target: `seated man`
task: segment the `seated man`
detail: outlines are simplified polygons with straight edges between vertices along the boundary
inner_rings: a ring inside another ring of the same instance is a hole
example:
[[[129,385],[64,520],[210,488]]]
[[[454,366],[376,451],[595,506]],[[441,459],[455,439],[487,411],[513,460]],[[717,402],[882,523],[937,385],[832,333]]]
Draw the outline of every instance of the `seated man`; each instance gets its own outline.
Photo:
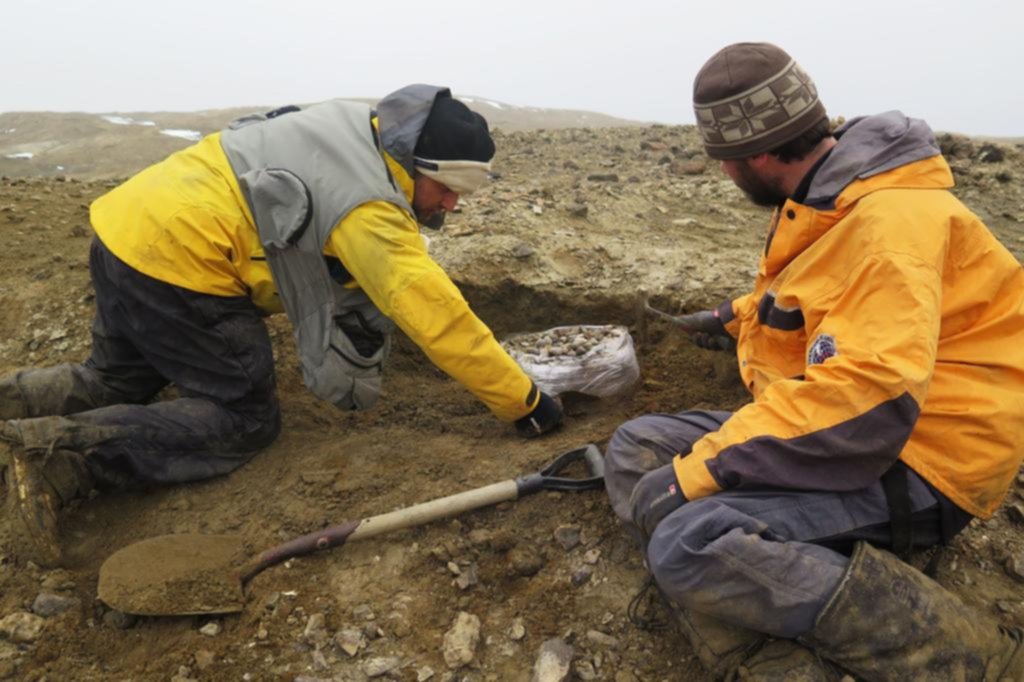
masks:
[[[90,217],[97,235],[89,257],[97,304],[91,356],[83,363],[23,371],[0,381],[0,415],[9,495],[38,561],[53,564],[61,558],[56,536],[58,513],[70,500],[93,488],[192,481],[230,472],[274,441],[281,427],[271,345],[262,316],[284,310],[293,322],[305,383],[317,395],[343,409],[366,409],[376,403],[393,325],[400,327],[437,365],[475,394],[500,419],[515,422],[521,435],[536,436],[557,426],[563,413],[555,400],[540,392],[468,306],[458,289],[427,253],[417,222],[438,228],[460,197],[484,184],[495,149],[485,120],[441,88],[416,84],[384,97],[375,111],[363,104],[334,100],[301,110],[293,106],[242,120],[134,176],[92,204]],[[159,390],[173,382],[179,399],[149,403]]]
[[[866,680],[1024,680],[1021,632],[1003,629],[987,617],[969,613],[958,599],[893,554],[945,543],[974,517],[989,518],[1000,505],[1024,457],[1024,269],[979,220],[951,194],[952,174],[926,124],[895,111],[852,120],[833,133],[811,78],[782,50],[770,44],[726,46],[706,63],[694,81],[694,107],[707,152],[756,204],[775,207],[752,294],[685,317],[703,347],[736,350],[740,373],[754,400],[734,413],[698,411],[643,416],[619,427],[608,446],[607,488],[615,511],[642,538],[649,568],[662,592],[678,607],[683,630],[700,658],[716,675],[756,679],[824,679],[823,658]]]

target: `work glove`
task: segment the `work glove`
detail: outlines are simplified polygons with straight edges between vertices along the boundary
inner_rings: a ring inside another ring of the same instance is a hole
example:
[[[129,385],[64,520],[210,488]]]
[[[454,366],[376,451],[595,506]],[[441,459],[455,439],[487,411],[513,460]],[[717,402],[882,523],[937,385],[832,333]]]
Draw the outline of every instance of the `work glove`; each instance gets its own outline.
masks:
[[[637,483],[632,492],[630,499],[633,522],[641,533],[645,542],[649,539],[657,526],[666,516],[688,502],[677,479],[673,465],[669,463],[646,473]]]
[[[736,349],[736,341],[727,331],[716,311],[706,310],[677,317],[680,326],[688,330],[694,343],[698,346],[707,350],[720,351],[730,351]]]
[[[521,437],[532,438],[539,436],[555,429],[562,422],[563,411],[559,401],[541,391],[539,401],[531,412],[515,422],[516,430]]]
[[[379,331],[372,329],[365,317],[358,310],[351,310],[341,315],[335,316],[335,322],[345,334],[360,355],[364,358],[371,358],[385,343],[385,335]]]

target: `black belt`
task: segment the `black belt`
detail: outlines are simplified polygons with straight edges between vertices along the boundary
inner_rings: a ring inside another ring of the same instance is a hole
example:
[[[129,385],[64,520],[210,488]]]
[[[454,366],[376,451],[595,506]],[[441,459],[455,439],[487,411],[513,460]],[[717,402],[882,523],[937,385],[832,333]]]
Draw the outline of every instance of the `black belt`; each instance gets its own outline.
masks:
[[[890,518],[890,528],[892,552],[905,561],[909,561],[913,545],[913,531],[912,510],[907,477],[907,466],[898,460],[881,478],[882,486],[886,497]]]

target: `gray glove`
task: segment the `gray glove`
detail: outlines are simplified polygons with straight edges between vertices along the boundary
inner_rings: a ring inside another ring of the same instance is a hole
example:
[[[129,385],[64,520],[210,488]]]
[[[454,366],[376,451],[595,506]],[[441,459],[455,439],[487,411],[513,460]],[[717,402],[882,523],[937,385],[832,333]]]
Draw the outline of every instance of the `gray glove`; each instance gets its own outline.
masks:
[[[722,351],[731,351],[736,349],[736,341],[727,331],[716,311],[705,310],[678,317],[678,325],[689,330],[693,340],[696,345],[707,350]]]

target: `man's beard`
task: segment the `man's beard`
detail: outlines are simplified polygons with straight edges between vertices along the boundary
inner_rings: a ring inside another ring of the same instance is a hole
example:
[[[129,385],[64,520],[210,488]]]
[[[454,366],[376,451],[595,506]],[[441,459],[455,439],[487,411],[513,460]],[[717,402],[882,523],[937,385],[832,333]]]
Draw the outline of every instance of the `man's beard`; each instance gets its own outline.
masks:
[[[428,212],[416,210],[417,222],[423,226],[432,229],[439,229],[443,226],[446,216],[446,211],[440,210],[427,214]]]
[[[747,196],[752,202],[759,206],[770,207],[780,206],[788,199],[788,195],[780,189],[776,185],[765,180],[752,171],[745,163],[736,166],[737,177],[735,183]]]

